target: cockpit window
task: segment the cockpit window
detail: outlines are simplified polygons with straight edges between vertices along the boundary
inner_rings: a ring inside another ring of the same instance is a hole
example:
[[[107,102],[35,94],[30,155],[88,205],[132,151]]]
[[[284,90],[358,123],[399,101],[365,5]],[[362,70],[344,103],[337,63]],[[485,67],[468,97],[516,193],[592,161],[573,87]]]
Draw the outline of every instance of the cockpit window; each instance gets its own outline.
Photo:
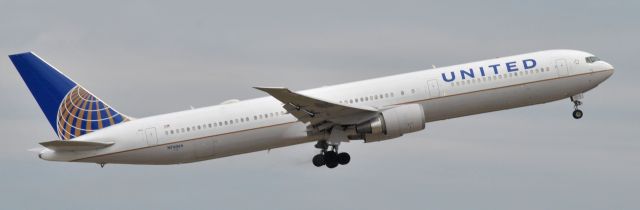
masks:
[[[598,57],[594,56],[589,56],[591,57],[586,57],[586,62],[589,63],[593,63],[600,60]]]

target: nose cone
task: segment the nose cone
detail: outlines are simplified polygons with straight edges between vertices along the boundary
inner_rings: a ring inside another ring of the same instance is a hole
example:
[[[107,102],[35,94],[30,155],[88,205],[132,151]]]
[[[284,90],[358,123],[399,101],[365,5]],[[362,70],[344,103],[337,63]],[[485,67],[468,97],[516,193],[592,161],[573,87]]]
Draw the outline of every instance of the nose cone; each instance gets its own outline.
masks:
[[[613,70],[614,68],[610,63],[603,61],[601,61],[603,68],[603,70]]]
[[[613,76],[614,71],[615,71],[613,66],[607,62],[602,61],[603,65],[602,71],[605,71],[606,72],[606,76],[607,78],[611,76],[612,74]]]

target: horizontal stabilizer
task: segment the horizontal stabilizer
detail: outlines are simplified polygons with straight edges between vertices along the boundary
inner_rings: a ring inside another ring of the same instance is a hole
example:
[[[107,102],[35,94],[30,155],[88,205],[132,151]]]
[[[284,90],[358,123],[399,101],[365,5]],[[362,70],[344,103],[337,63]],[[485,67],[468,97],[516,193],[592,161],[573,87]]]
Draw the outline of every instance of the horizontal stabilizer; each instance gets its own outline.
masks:
[[[61,140],[53,140],[55,141],[41,142],[40,144],[45,147],[52,150],[57,151],[78,151],[91,150],[103,148],[110,146],[114,144],[114,142],[95,142],[83,141],[79,141],[71,140],[73,141]]]

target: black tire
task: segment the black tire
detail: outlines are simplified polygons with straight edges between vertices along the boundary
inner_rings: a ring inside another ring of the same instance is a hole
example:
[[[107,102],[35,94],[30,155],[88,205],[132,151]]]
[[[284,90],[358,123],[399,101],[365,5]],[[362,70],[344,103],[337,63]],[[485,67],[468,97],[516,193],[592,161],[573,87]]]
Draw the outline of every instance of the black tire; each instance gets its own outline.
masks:
[[[325,163],[336,162],[337,162],[337,153],[333,151],[328,151],[324,153],[324,157]]]
[[[573,112],[572,114],[574,119],[581,119],[583,116],[583,112],[580,110],[578,109],[574,111]]]
[[[350,155],[347,153],[342,152],[344,153],[340,153],[337,155],[338,163],[341,165],[345,165],[349,163],[350,161]]]
[[[326,166],[330,168],[334,168],[339,164],[338,162],[338,158],[336,152],[332,151],[329,151],[324,153],[324,159]]]
[[[322,154],[318,154],[314,156],[312,160],[314,166],[319,167],[323,166],[324,164],[325,166],[325,160],[323,155]]]

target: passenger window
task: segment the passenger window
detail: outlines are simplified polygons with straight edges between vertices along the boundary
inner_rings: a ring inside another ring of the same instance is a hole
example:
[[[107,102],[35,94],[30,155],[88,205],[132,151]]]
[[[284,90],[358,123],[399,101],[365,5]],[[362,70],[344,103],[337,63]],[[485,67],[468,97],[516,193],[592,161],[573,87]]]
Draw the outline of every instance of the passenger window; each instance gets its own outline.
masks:
[[[174,130],[171,130],[170,133],[173,134],[174,134]]]
[[[404,95],[404,91],[401,91],[401,95]]]

